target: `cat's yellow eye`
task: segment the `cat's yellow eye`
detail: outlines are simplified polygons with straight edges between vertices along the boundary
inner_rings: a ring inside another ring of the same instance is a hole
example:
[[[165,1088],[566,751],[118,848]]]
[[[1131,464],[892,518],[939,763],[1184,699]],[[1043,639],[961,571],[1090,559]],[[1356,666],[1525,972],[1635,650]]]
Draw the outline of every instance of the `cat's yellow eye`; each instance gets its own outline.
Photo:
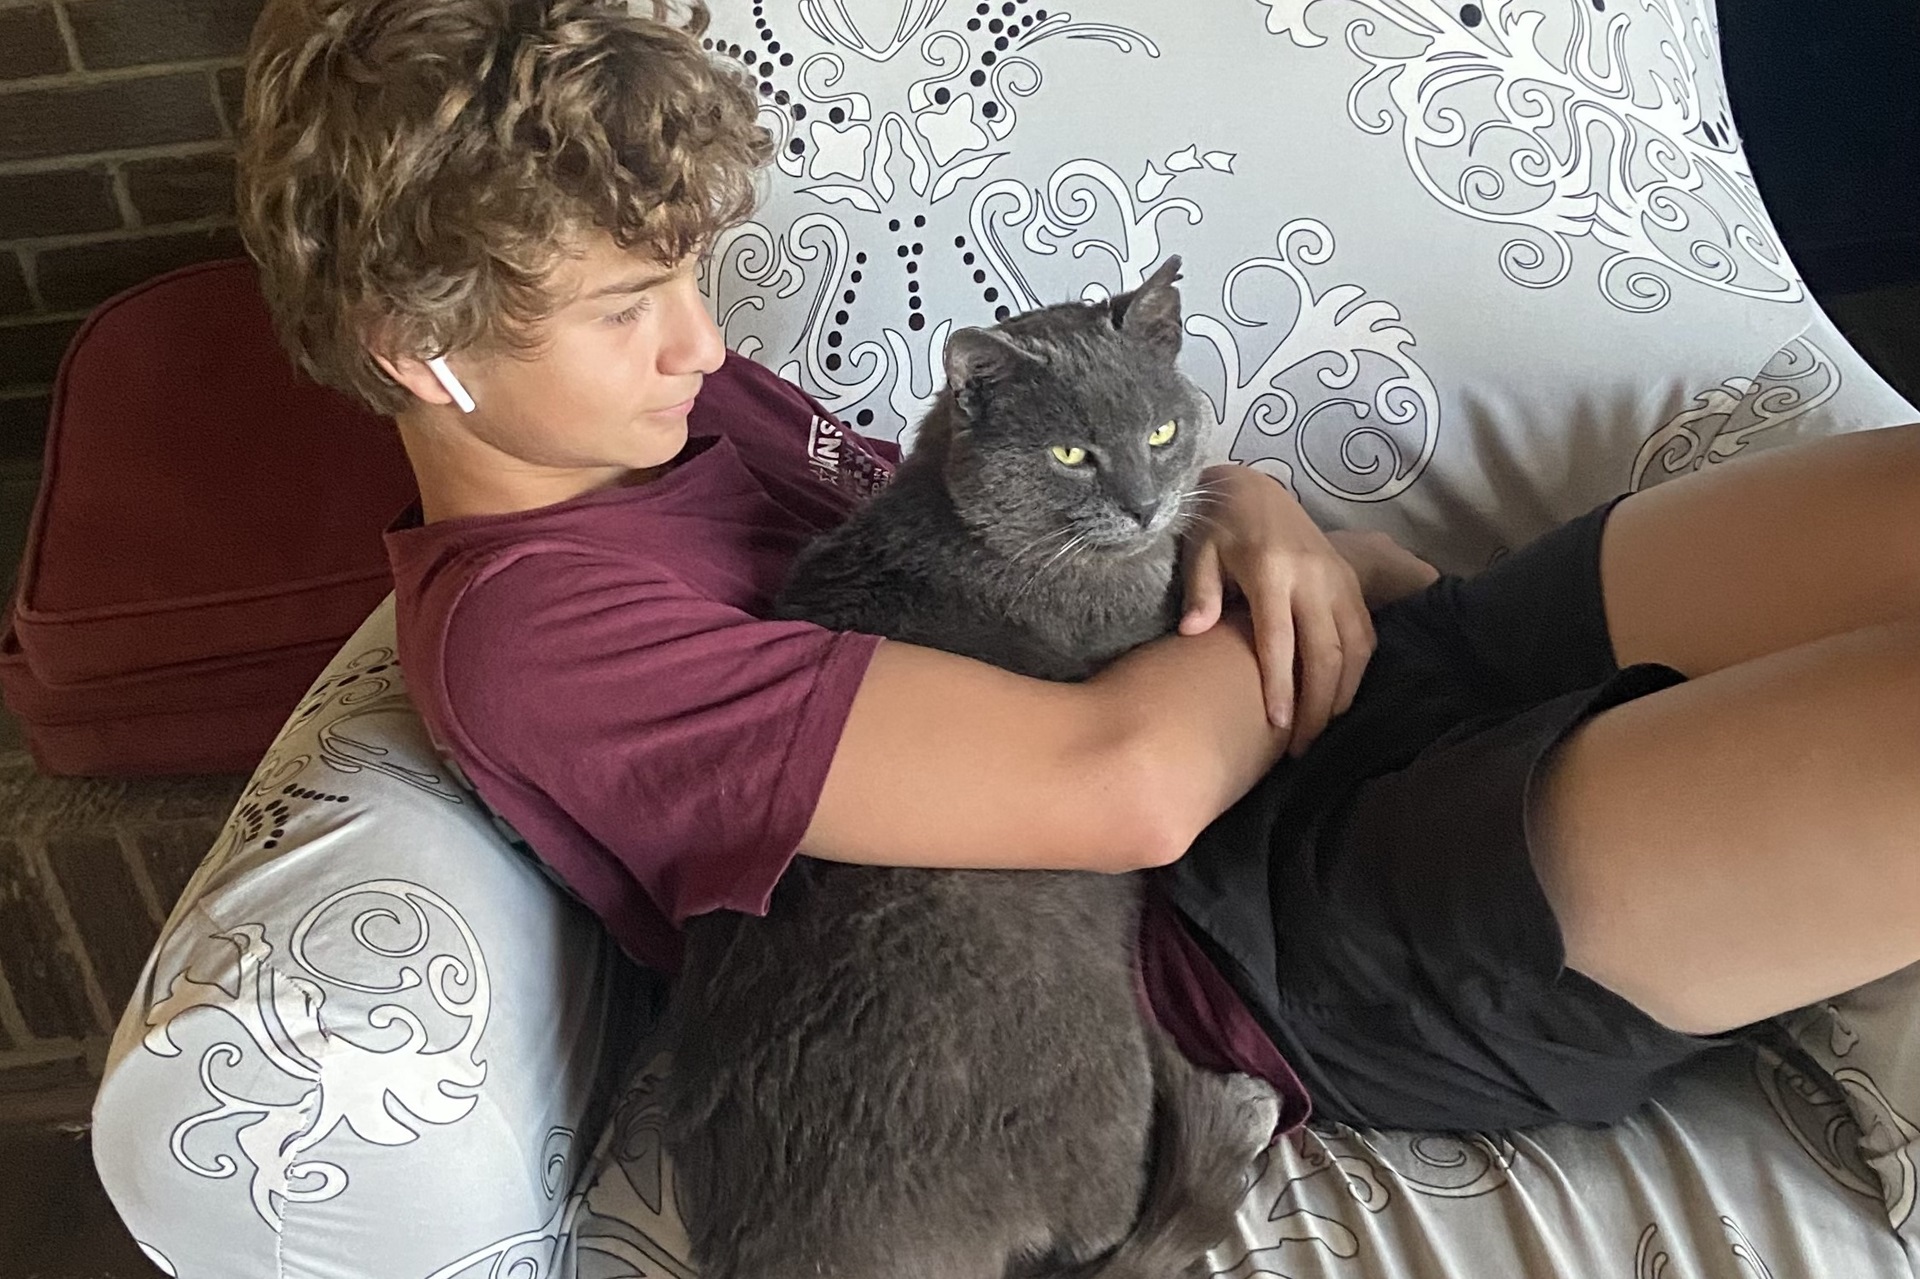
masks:
[[[1169,420],[1154,430],[1148,437],[1149,446],[1160,447],[1172,442],[1177,432],[1177,425],[1175,421]]]
[[[1050,450],[1053,457],[1064,465],[1072,467],[1082,465],[1087,457],[1087,451],[1082,447],[1055,445]]]

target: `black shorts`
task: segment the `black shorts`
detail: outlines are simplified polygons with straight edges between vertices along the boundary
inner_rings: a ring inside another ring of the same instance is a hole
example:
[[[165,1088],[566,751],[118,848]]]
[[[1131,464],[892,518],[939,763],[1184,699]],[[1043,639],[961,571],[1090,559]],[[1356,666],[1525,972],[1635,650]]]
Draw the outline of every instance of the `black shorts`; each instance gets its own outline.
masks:
[[[1205,832],[1164,882],[1195,933],[1291,1063],[1313,1100],[1316,1121],[1435,1130],[1501,1129],[1552,1121],[1610,1123],[1641,1102],[1666,1070],[1730,1038],[1687,1035],[1661,1025],[1629,1002],[1565,966],[1561,933],[1531,863],[1526,821],[1531,783],[1543,758],[1578,724],[1608,707],[1683,681],[1669,666],[1617,667],[1602,605],[1598,547],[1611,502],[1540,537],[1472,578],[1449,577],[1374,614],[1379,644],[1354,702],[1298,761],[1283,762]]]

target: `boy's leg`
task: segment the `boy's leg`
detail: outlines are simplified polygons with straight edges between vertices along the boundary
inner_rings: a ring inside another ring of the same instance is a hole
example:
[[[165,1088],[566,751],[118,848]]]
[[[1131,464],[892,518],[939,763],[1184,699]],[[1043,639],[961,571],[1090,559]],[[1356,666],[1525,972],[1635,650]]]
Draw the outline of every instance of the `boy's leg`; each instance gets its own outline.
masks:
[[[1678,1030],[1723,1031],[1847,989],[1920,959],[1920,427],[1904,427],[1797,446],[1638,495],[1614,509],[1600,553],[1607,615],[1620,663],[1663,662],[1697,678],[1602,713],[1573,732],[1542,771],[1530,820],[1534,861],[1565,938],[1568,963]]]
[[[1537,872],[1563,934],[1568,964],[1675,1029],[1706,1034],[1742,1025],[1857,986],[1920,959],[1920,618],[1834,636],[1724,669],[1607,710],[1572,732],[1542,771],[1534,797],[1530,844]]]
[[[1609,517],[1601,546],[1601,570],[1607,620],[1618,663],[1660,662],[1694,676],[1829,635],[1920,613],[1920,423],[1817,440],[1764,453],[1640,492],[1620,503]]]

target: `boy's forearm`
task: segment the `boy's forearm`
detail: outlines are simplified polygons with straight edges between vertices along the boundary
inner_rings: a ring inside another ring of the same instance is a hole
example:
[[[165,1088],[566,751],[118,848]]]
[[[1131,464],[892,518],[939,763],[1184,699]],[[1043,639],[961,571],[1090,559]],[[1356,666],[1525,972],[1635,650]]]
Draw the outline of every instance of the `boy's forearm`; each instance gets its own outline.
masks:
[[[1090,691],[1106,700],[1114,725],[1117,755],[1138,781],[1145,819],[1155,831],[1151,844],[1158,852],[1155,865],[1177,860],[1205,826],[1239,799],[1280,757],[1288,736],[1267,721],[1249,618],[1238,609],[1228,611],[1217,625],[1200,635],[1164,637],[1125,654],[1087,683]]]

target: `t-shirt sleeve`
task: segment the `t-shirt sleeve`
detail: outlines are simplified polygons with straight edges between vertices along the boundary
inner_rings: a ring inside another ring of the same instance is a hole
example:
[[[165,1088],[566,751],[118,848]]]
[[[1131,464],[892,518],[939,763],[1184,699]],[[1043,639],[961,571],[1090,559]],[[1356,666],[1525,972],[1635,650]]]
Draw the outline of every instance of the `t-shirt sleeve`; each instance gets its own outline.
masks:
[[[450,615],[441,669],[449,717],[464,747],[540,792],[622,863],[674,925],[716,908],[762,913],[810,822],[850,706],[879,639],[800,622],[766,620],[696,594],[670,575],[579,553],[526,554],[470,584]]]

